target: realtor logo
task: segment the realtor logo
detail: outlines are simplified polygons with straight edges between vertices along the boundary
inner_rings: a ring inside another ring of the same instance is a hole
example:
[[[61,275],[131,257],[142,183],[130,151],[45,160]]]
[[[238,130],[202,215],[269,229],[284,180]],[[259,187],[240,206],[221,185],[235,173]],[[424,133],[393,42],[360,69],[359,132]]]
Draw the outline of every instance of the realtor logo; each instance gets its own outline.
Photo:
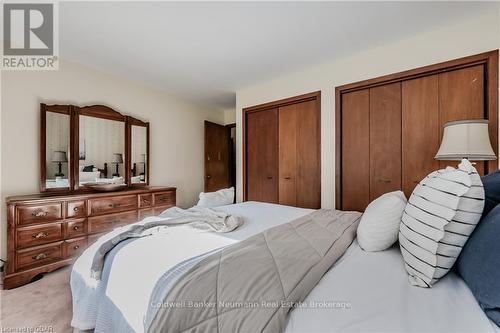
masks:
[[[56,14],[55,16],[56,3],[3,3],[3,48],[2,69],[8,69],[19,70],[23,69],[34,70],[38,70],[57,69],[57,39],[55,35],[56,29]]]

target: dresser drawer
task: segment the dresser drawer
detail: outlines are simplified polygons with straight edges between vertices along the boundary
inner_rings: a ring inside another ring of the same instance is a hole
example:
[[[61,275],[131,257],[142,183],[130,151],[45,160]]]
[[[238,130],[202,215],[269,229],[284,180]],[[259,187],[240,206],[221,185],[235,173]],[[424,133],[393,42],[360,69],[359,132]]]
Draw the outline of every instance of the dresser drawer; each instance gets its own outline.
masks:
[[[62,207],[61,203],[57,203],[53,204],[26,206],[16,206],[17,225],[21,225],[40,222],[46,222],[46,221],[62,219]]]
[[[139,208],[149,207],[152,206],[152,195],[150,194],[140,194],[139,197]]]
[[[127,210],[136,209],[137,205],[137,195],[126,195],[124,196],[109,197],[105,198],[91,199],[89,200],[90,210],[90,215],[97,215],[115,212]]]
[[[27,269],[32,267],[39,266],[63,259],[62,251],[62,247],[63,241],[47,245],[39,246],[33,249],[28,249],[17,251],[17,256],[16,265],[18,270],[23,269]]]
[[[74,219],[76,220],[71,220],[67,222],[67,238],[71,238],[85,235],[86,234],[85,227],[85,219]]]
[[[138,215],[139,213],[138,221],[140,221],[147,217],[154,216],[154,210],[152,209],[141,209],[143,210],[139,210]]]
[[[126,212],[93,217],[88,218],[88,225],[89,233],[98,233],[111,230],[117,227],[136,222],[138,221],[137,211],[129,211],[131,212]]]
[[[175,193],[173,192],[163,192],[159,193],[154,193],[153,196],[153,200],[154,206],[175,206]]]
[[[84,217],[88,214],[86,214],[85,205],[85,201],[72,201],[67,203],[67,215],[65,215],[69,218],[73,218]]]
[[[62,223],[50,223],[52,224],[39,225],[27,227],[19,228],[16,231],[16,248],[24,248],[48,243],[64,239],[63,238]]]
[[[66,257],[71,257],[78,256],[87,246],[87,237],[82,237],[80,238],[76,238],[67,240],[64,242]]]

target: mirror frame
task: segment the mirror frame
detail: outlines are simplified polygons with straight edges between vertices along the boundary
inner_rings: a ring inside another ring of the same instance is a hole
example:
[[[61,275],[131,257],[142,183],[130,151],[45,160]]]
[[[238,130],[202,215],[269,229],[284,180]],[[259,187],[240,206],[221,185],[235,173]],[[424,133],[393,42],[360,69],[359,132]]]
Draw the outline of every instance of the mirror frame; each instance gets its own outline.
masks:
[[[127,179],[129,186],[133,187],[142,186],[148,186],[150,182],[150,129],[149,122],[144,122],[136,118],[127,115],[126,124],[127,122],[126,131],[126,145],[127,149],[126,154],[126,160],[127,166],[126,170],[128,171]],[[146,181],[145,183],[131,183],[132,175],[132,126],[138,126],[146,128],[146,163],[145,167]]]
[[[40,192],[49,192],[64,193],[70,191],[73,187],[74,178],[72,170],[73,164],[73,158],[72,160],[74,146],[72,130],[74,119],[74,108],[70,105],[47,105],[41,102],[40,107],[40,147],[39,151],[40,157],[40,184],[39,182]],[[46,129],[47,125],[46,121],[47,117],[47,112],[51,112],[69,115],[69,152],[67,153],[68,157],[68,175],[69,185],[68,187],[54,188],[47,188],[46,185]]]
[[[144,122],[136,118],[124,115],[117,111],[107,106],[101,105],[93,105],[80,107],[72,105],[48,105],[41,102],[40,107],[41,120],[40,125],[40,192],[75,193],[90,192],[90,190],[79,186],[79,128],[80,116],[87,116],[124,122],[124,144],[125,182],[128,187],[145,186],[149,185],[150,181],[150,133],[149,122]],[[69,187],[48,189],[46,185],[46,111],[68,114],[70,117],[70,145],[68,157]],[[146,183],[138,184],[131,184],[131,125],[138,126],[143,126],[147,128],[146,151],[147,156],[146,175]]]
[[[125,116],[109,107],[102,105],[90,105],[92,106],[76,107],[75,110],[76,115],[73,130],[75,137],[75,142],[73,158],[74,160],[73,166],[74,186],[73,190],[76,191],[82,190],[79,181],[79,141],[80,117],[85,116],[115,121],[123,122],[124,128],[124,152],[125,156],[124,160],[126,161],[127,157],[126,125],[126,116]],[[125,181],[127,184],[127,168],[125,165]]]

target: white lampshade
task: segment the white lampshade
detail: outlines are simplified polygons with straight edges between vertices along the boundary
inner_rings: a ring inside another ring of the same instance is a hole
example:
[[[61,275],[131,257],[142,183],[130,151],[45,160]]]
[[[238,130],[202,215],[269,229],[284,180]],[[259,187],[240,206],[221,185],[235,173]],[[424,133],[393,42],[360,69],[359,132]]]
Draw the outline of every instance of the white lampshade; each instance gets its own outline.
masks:
[[[113,155],[113,159],[111,163],[115,164],[119,164],[123,163],[123,157],[121,153],[114,153]]]
[[[437,160],[460,160],[464,158],[471,160],[495,160],[496,157],[490,142],[488,130],[488,120],[482,119],[476,119],[474,120],[464,120],[448,122],[444,126],[444,130],[441,145],[435,157]]]
[[[51,161],[54,162],[58,163],[61,162],[67,162],[67,155],[65,151],[53,151],[52,153],[52,157]]]

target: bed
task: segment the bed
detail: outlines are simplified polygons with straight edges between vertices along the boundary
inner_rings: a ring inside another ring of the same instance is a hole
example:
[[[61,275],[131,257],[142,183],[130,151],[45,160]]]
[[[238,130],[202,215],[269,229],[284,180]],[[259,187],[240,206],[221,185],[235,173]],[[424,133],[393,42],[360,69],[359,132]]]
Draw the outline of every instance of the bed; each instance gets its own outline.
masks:
[[[355,240],[347,251],[327,273],[299,307],[291,312],[285,332],[363,332],[372,331],[447,332],[456,331],[495,332],[496,326],[490,322],[463,281],[452,272],[430,290],[409,286],[399,248],[394,247],[386,251],[370,253],[362,251]],[[85,254],[78,259],[72,271],[71,284],[73,295],[73,315],[72,326],[83,330],[95,328],[95,332],[144,332],[144,325],[152,318],[154,299],[161,299],[158,286],[166,271],[178,269],[180,262],[227,245],[235,243],[269,228],[309,214],[312,210],[266,203],[247,202],[217,208],[241,216],[245,219],[244,225],[232,232],[224,234],[195,232],[188,226],[169,228],[167,232],[148,237],[130,240],[121,243],[108,254],[99,284],[88,280],[79,269],[85,262]]]

